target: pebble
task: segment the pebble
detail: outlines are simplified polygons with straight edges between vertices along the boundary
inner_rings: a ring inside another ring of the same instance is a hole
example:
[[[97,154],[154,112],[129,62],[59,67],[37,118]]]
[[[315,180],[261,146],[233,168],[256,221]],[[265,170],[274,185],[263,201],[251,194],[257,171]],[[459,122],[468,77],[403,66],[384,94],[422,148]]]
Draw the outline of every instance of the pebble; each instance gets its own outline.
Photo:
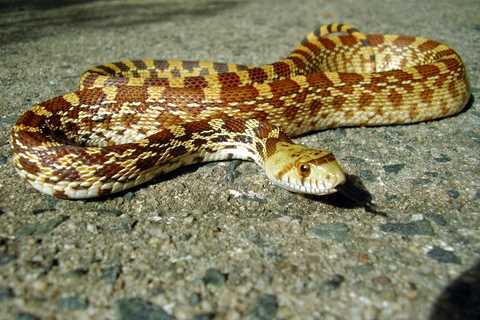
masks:
[[[434,157],[433,160],[439,163],[443,163],[450,162],[451,160],[447,155],[443,154],[442,154],[438,157]]]
[[[461,260],[460,259],[453,251],[449,251],[435,245],[432,249],[427,252],[427,256],[441,263],[446,263],[461,264]]]
[[[243,162],[239,160],[231,160],[233,161],[229,161],[226,167],[226,171],[225,180],[227,182],[232,182],[240,175],[238,171],[236,170],[238,166]]]
[[[123,298],[116,301],[116,306],[118,314],[118,319],[123,320],[146,319],[151,320],[172,320],[175,318],[169,314],[162,308],[147,301],[140,298]]]
[[[430,236],[434,235],[434,231],[429,221],[427,220],[421,220],[408,223],[388,223],[380,225],[380,230],[385,232],[394,233],[398,233],[405,236],[415,236],[419,235]]]
[[[395,164],[391,165],[384,165],[383,168],[386,173],[390,173],[397,174],[405,167],[405,164]]]
[[[101,278],[107,283],[113,285],[119,277],[121,273],[122,268],[120,264],[116,264],[108,267],[103,270],[102,271]]]
[[[13,288],[7,287],[0,287],[0,302],[4,300],[10,299],[14,297],[14,293],[12,289]]]
[[[339,274],[334,274],[333,277],[327,280],[323,283],[323,287],[329,290],[333,290],[338,289],[345,280],[345,278],[343,275]]]
[[[456,199],[460,196],[460,194],[457,190],[451,189],[452,190],[448,190],[447,193],[451,198]]]
[[[360,274],[367,273],[373,270],[374,269],[372,265],[368,264],[362,264],[364,265],[359,265],[352,267],[352,272],[357,273],[355,274]]]
[[[375,176],[373,172],[372,171],[367,169],[362,169],[364,170],[360,170],[359,173],[360,178],[361,178],[368,181],[373,181],[375,180]]]
[[[256,302],[255,305],[247,318],[251,320],[262,320],[275,319],[278,309],[278,300],[276,296],[271,294],[266,294],[259,297]]]
[[[418,178],[413,180],[413,184],[417,186],[424,186],[428,185],[432,183],[432,180],[427,178]]]
[[[193,320],[213,320],[215,318],[216,314],[212,312],[208,312],[210,313],[204,313],[196,315],[193,318]]]
[[[212,284],[210,285],[219,286],[225,285],[224,284],[227,279],[227,274],[222,273],[219,269],[211,268],[206,271],[206,272],[203,278],[202,279],[204,284],[207,285]]]
[[[21,312],[17,314],[15,319],[18,320],[40,320],[41,318],[29,313],[28,313]]]
[[[12,261],[16,260],[17,257],[13,255],[0,253],[0,266],[6,265],[7,264]]]
[[[313,235],[322,239],[328,240],[332,240],[340,242],[345,240],[348,236],[350,231],[349,227],[343,223],[333,223],[331,224],[321,224],[317,225],[310,229],[310,231]]]
[[[64,215],[60,215],[43,223],[38,223],[26,224],[21,227],[16,231],[15,235],[18,237],[28,236],[33,235],[44,234],[48,233],[53,230],[58,226],[65,221],[69,219],[69,216]]]
[[[114,208],[98,208],[100,209],[96,209],[95,211],[100,214],[110,215],[113,216],[118,217],[122,215],[123,215],[123,213],[120,209]]]
[[[5,165],[7,163],[8,159],[6,156],[0,155],[0,165]]]
[[[196,306],[197,305],[201,302],[201,298],[200,294],[196,293],[192,293],[190,297],[190,303],[192,306]]]
[[[446,226],[448,224],[444,217],[442,215],[435,213],[428,213],[424,215],[438,225],[442,226]]]
[[[59,299],[57,305],[61,308],[67,310],[80,310],[85,309],[89,306],[88,300],[83,297],[75,296],[71,296],[67,297],[63,297]]]

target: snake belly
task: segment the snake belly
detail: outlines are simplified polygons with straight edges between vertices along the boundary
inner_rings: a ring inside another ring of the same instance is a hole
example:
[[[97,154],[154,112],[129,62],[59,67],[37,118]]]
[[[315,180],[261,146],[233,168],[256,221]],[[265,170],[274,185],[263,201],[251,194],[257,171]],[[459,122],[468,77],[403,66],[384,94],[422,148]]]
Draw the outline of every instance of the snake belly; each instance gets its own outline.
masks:
[[[345,174],[331,152],[295,144],[291,138],[313,131],[344,126],[367,126],[414,123],[449,116],[462,110],[471,95],[464,64],[456,52],[445,44],[425,38],[398,35],[364,34],[346,24],[330,24],[321,26],[307,36],[287,57],[276,62],[258,67],[200,61],[168,60],[126,60],[94,67],[81,76],[80,89],[35,105],[20,116],[11,132],[13,162],[18,173],[38,191],[58,197],[72,199],[99,197],[126,190],[179,167],[195,163],[236,158],[255,161],[273,183],[290,191],[320,195],[335,192],[337,187],[345,181]]]

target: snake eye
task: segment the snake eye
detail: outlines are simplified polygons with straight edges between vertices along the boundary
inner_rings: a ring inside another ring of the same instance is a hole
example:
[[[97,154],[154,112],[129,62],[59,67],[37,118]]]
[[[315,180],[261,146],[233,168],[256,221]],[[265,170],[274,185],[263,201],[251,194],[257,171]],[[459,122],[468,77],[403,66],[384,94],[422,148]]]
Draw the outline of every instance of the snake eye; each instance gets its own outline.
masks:
[[[307,176],[310,174],[310,165],[308,164],[302,164],[299,166],[299,170],[301,175],[306,177]]]

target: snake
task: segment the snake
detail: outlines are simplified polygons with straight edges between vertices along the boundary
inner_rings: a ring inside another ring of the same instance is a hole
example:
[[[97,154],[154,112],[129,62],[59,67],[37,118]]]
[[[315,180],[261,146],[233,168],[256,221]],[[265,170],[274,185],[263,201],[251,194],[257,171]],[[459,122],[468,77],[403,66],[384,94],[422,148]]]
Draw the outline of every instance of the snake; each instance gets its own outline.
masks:
[[[79,89],[34,105],[20,116],[11,131],[12,162],[18,174],[36,190],[59,198],[82,199],[108,196],[135,187],[180,167],[203,162],[236,159],[255,161],[273,184],[295,193],[322,195],[334,193],[344,184],[348,175],[330,151],[298,144],[291,139],[311,132],[340,127],[406,124],[432,120],[456,114],[464,108],[470,96],[470,89],[465,66],[458,54],[446,44],[422,37],[387,34],[365,34],[348,24],[333,23],[319,26],[305,37],[287,57],[261,66],[186,60],[124,60],[92,67],[81,75]]]

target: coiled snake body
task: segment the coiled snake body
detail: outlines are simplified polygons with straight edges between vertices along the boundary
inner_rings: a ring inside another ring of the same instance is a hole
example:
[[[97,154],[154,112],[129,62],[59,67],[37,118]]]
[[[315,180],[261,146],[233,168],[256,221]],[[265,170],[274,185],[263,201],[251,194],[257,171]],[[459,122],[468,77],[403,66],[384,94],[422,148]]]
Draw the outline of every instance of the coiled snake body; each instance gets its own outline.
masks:
[[[358,126],[411,123],[444,117],[459,112],[469,98],[469,87],[463,63],[454,50],[439,42],[417,37],[378,34],[366,35],[345,24],[323,25],[308,36],[289,56],[277,62],[259,67],[198,61],[162,60],[126,60],[92,68],[82,75],[80,89],[35,105],[19,118],[11,133],[13,161],[18,173],[39,191],[63,198],[88,198],[106,195],[128,189],[181,166],[198,162],[236,158],[253,160],[265,170],[267,177],[276,184],[294,192],[324,194],[335,192],[337,186],[345,181],[345,174],[330,152],[295,144],[290,138],[312,131],[341,126]]]

